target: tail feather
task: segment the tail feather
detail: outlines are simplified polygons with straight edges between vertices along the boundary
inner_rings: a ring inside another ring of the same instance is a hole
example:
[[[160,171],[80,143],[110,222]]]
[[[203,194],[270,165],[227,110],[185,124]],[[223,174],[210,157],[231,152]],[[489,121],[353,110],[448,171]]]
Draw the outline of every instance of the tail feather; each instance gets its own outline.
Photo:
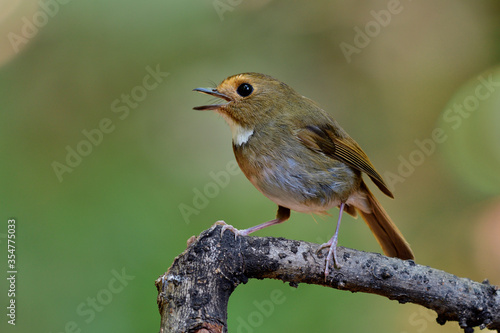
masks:
[[[408,243],[404,238],[402,234],[390,218],[384,209],[365,184],[362,182],[362,189],[366,194],[367,199],[372,211],[371,213],[366,213],[359,209],[358,210],[360,214],[372,231],[383,250],[386,255],[392,257],[397,257],[404,260],[409,259],[414,259],[414,255]]]

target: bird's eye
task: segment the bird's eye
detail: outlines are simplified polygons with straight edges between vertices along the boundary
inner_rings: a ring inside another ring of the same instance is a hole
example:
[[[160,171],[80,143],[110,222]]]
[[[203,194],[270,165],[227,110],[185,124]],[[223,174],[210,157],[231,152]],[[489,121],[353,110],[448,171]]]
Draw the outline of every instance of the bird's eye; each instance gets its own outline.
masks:
[[[237,88],[237,92],[240,96],[245,97],[249,96],[253,91],[253,87],[249,84],[247,83],[243,83]]]

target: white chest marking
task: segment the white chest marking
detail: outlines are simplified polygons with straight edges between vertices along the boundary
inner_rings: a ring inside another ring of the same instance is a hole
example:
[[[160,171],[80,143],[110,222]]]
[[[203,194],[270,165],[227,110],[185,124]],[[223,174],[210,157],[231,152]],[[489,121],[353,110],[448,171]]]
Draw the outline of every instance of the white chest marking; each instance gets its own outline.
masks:
[[[254,131],[253,129],[246,128],[241,126],[233,121],[232,119],[228,117],[224,117],[227,123],[229,124],[232,134],[233,143],[237,146],[241,146],[243,144],[248,142],[249,138],[253,135]]]
[[[247,142],[252,135],[253,135],[254,131],[253,129],[247,129],[242,127],[238,125],[236,125],[231,128],[232,133],[233,141],[236,146],[239,146]]]

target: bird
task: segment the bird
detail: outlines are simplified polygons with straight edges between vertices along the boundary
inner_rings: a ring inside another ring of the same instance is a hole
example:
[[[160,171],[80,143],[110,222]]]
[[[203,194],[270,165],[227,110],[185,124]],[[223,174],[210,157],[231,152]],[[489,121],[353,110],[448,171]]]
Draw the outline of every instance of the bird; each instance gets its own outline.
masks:
[[[247,72],[226,77],[216,88],[195,88],[194,91],[210,95],[219,99],[220,103],[193,107],[200,111],[211,110],[222,116],[229,126],[232,134],[232,146],[237,163],[248,180],[265,196],[278,205],[276,218],[247,229],[240,230],[223,222],[222,233],[229,228],[237,236],[246,236],[261,229],[288,221],[292,211],[304,213],[327,214],[329,209],[339,207],[339,213],[335,232],[329,241],[319,246],[317,253],[328,247],[324,271],[325,279],[329,274],[331,261],[336,268],[341,268],[337,255],[338,236],[343,212],[355,217],[359,214],[370,228],[385,254],[405,260],[415,258],[407,241],[365,183],[363,174],[370,178],[382,193],[390,197],[394,197],[381,175],[377,172],[366,154],[330,114],[326,112],[314,101],[298,93],[288,85],[266,74]]]

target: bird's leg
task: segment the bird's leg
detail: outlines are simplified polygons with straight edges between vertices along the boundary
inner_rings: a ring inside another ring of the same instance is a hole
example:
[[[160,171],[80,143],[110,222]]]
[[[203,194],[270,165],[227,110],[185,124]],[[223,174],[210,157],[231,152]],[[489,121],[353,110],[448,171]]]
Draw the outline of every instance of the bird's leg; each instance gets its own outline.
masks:
[[[289,219],[290,215],[290,209],[285,207],[279,206],[277,212],[276,219],[271,220],[247,229],[239,230],[230,225],[227,224],[223,221],[219,221],[215,223],[221,225],[222,225],[221,237],[223,235],[224,231],[228,229],[232,231],[235,235],[235,237],[239,236],[246,236],[256,231],[260,230],[269,226],[277,224],[282,223]]]
[[[317,252],[320,252],[324,248],[329,247],[328,255],[326,259],[325,278],[325,280],[329,273],[329,264],[333,256],[334,267],[340,268],[341,267],[338,261],[336,251],[338,239],[338,235],[345,203],[341,203],[340,208],[335,234],[332,237],[328,242],[323,244],[318,248]]]

